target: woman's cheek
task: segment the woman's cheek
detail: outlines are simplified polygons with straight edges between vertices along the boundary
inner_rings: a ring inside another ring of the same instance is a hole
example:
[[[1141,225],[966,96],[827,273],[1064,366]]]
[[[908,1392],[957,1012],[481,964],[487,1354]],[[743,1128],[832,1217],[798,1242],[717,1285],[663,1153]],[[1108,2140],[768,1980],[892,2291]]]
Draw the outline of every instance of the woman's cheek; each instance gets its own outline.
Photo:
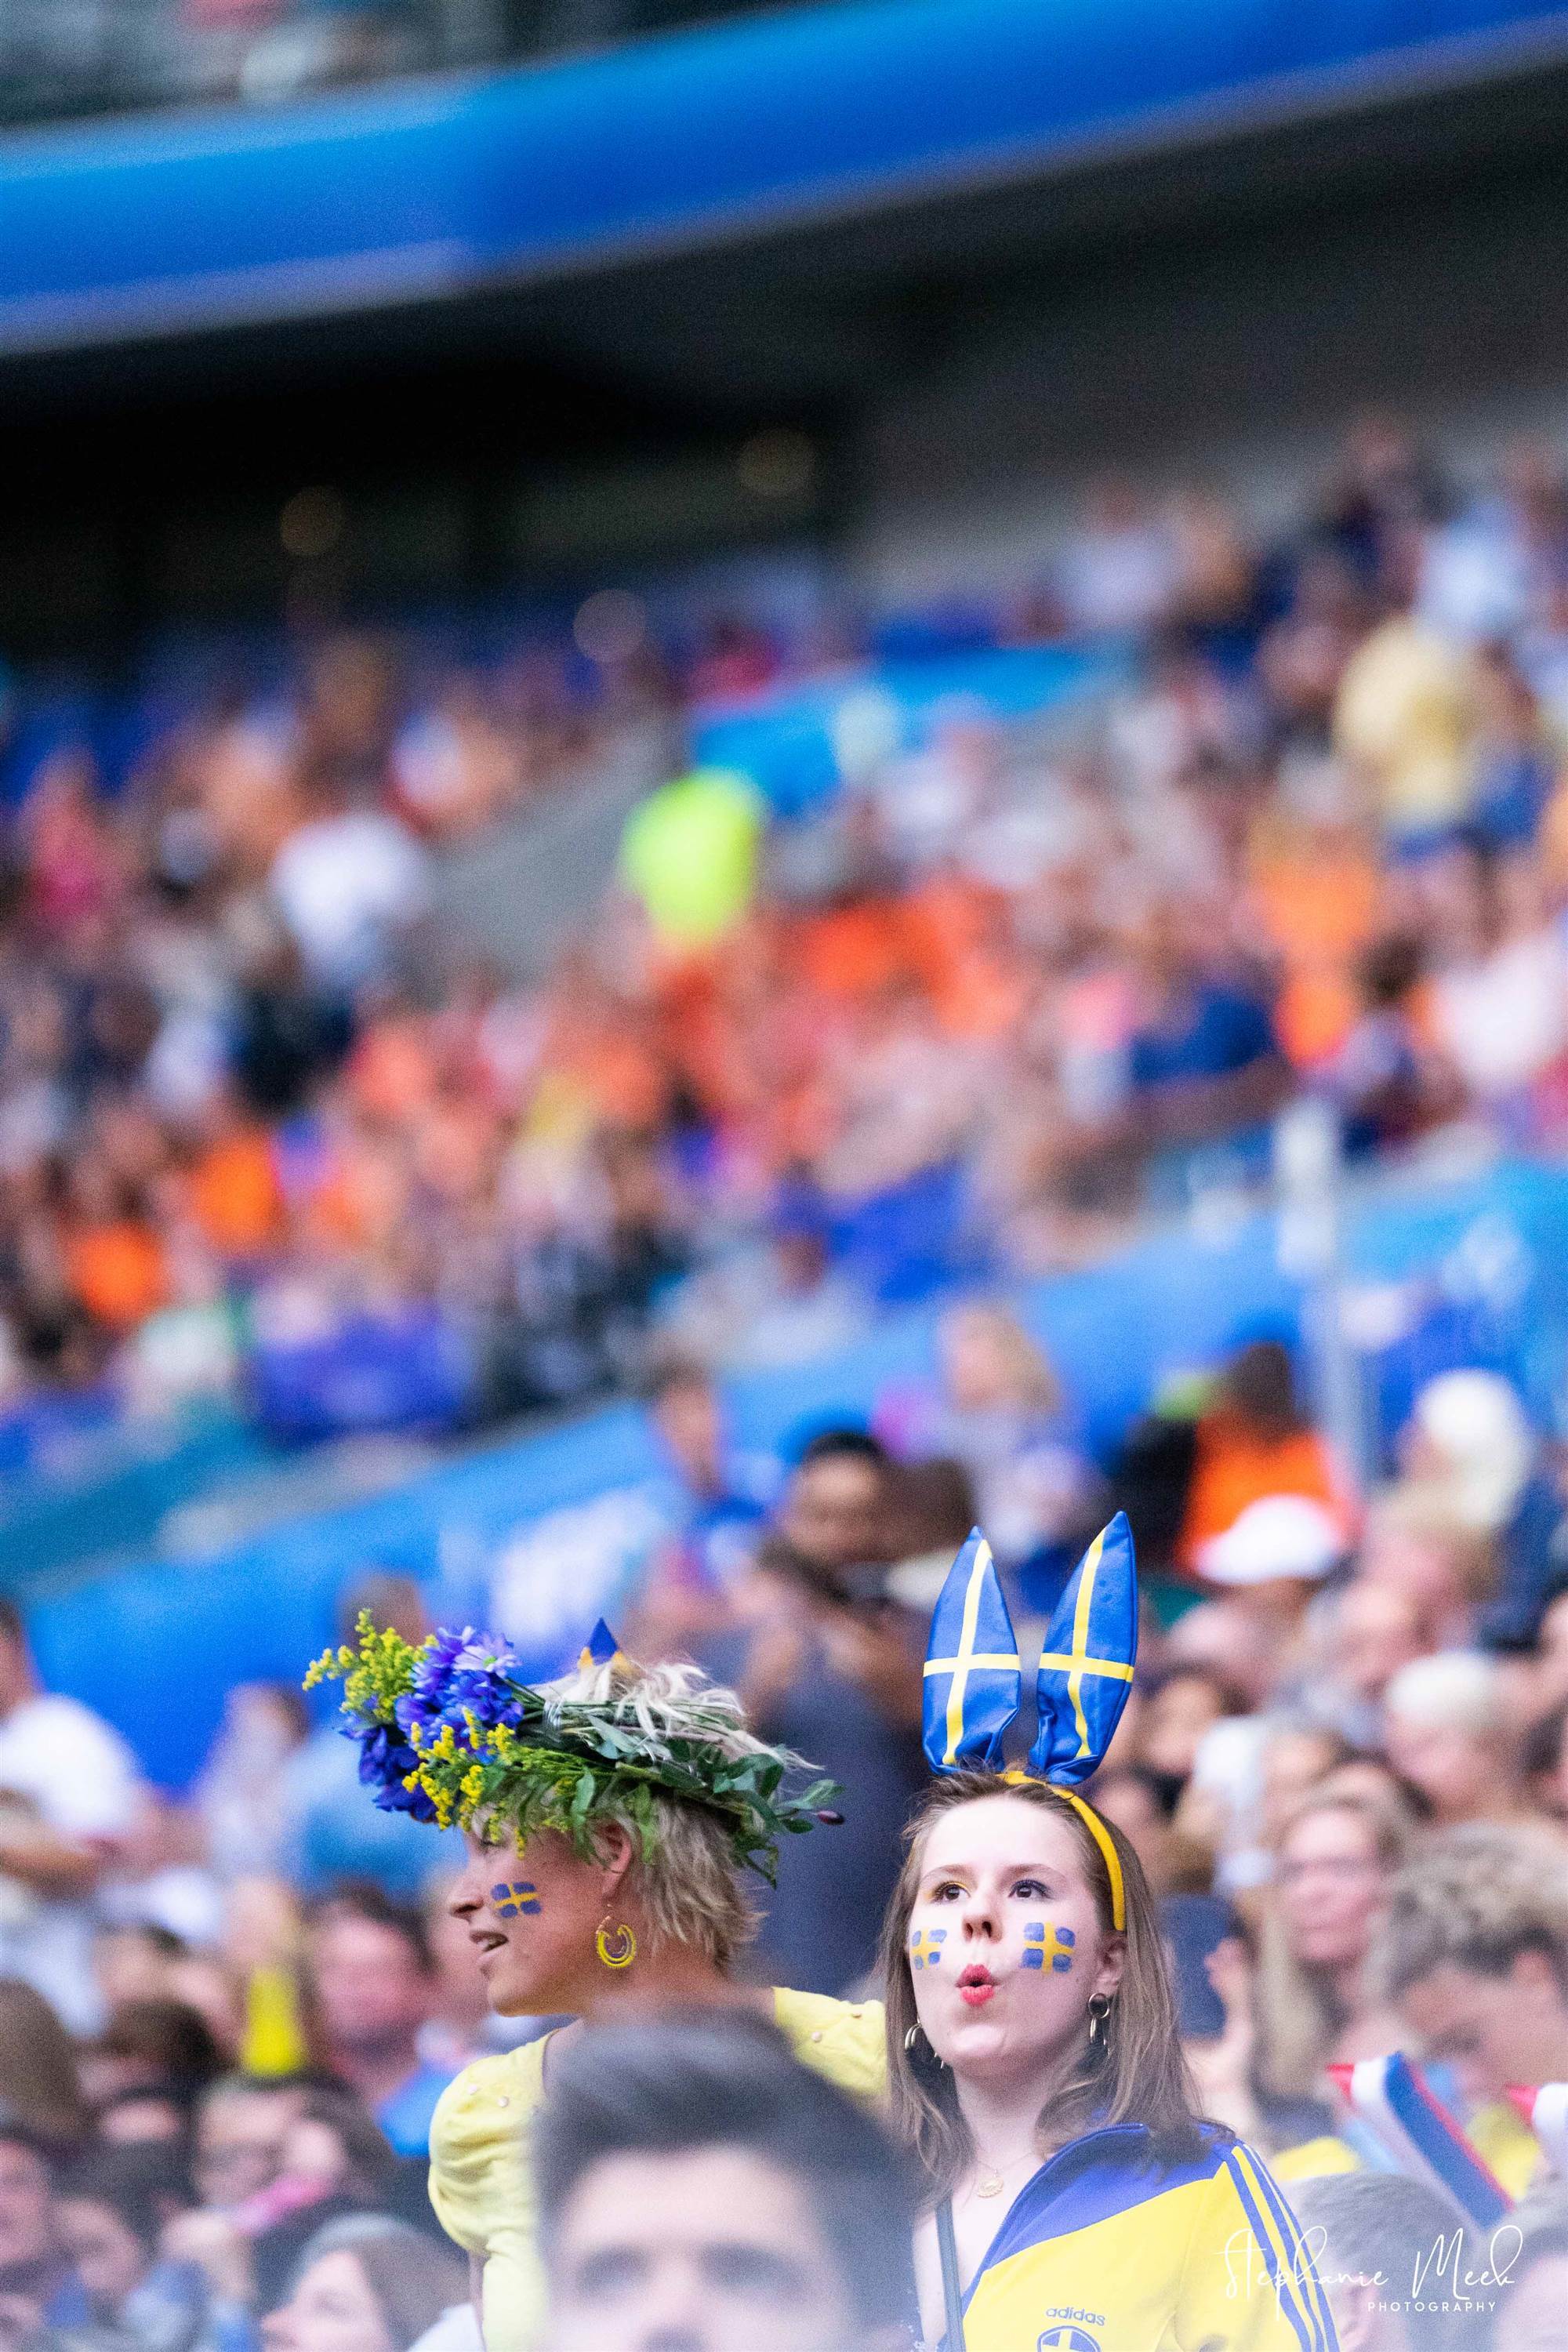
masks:
[[[939,1920],[912,1925],[905,1942],[917,2011],[923,2016],[940,1990],[944,1977],[950,1982],[958,1967],[956,1937],[949,1925]]]

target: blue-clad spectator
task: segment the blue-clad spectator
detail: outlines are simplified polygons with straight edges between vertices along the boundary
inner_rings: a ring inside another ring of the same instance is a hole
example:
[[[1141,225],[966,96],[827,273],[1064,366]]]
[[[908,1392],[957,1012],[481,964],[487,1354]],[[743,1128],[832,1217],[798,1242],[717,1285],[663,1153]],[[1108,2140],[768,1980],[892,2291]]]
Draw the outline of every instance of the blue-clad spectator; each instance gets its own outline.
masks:
[[[1154,1154],[1150,1181],[1156,1193],[1188,1190],[1215,1146],[1249,1166],[1266,1164],[1269,1119],[1286,1090],[1287,1076],[1266,997],[1246,977],[1207,969],[1196,945],[1182,936],[1192,912],[1167,906],[1153,909],[1139,943],[1142,976],[1140,1015],[1128,1046],[1128,1076],[1134,1128]]]
[[[647,1389],[651,1417],[672,1475],[674,1509],[678,1522],[675,1542],[686,1577],[710,1589],[722,1590],[752,1563],[766,1519],[769,1483],[765,1466],[742,1456],[728,1442],[721,1405],[711,1378],[693,1358],[669,1357],[655,1371]]]
[[[309,2021],[322,2062],[366,2105],[398,2156],[421,2158],[427,2152],[429,2127],[437,2103],[455,2070],[420,2055],[420,2037],[436,2004],[436,1971],[423,1920],[368,1889],[337,1895],[321,1906],[310,1922],[305,1954]]]

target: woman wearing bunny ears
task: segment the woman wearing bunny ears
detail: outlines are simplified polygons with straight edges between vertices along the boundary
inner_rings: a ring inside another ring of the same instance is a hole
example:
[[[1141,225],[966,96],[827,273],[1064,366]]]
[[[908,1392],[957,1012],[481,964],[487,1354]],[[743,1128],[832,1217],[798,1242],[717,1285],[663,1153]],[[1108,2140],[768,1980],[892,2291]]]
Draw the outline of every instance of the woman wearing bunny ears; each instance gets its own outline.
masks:
[[[988,1546],[977,1529],[960,1554],[937,1605],[925,1675],[924,1741],[937,1783],[910,1829],[908,1857],[884,1933],[889,2059],[894,2120],[923,2168],[931,2203],[916,2243],[924,2336],[957,2352],[1334,2352],[1333,2321],[1292,2217],[1259,2158],[1194,2111],[1153,1902],[1133,1850],[1080,1792],[1108,1748],[1132,1679],[1138,1597],[1131,1530],[1120,1514],[1087,1551],[1055,1612],[1037,1675],[1038,1726],[1024,1768],[1008,1769],[1004,1745],[1024,1696],[1019,1650]]]

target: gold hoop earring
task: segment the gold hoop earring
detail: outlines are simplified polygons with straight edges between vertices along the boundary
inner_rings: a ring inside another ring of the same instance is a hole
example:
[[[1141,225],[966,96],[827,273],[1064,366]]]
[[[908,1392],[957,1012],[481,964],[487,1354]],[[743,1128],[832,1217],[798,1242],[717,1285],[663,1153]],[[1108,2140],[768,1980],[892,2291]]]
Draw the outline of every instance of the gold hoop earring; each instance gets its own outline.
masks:
[[[1106,2046],[1109,2042],[1108,2021],[1111,2006],[1111,1997],[1101,1992],[1091,1996],[1088,2006],[1089,2021],[1089,2042],[1091,2048]]]
[[[607,1909],[595,1933],[595,1948],[599,1960],[607,1969],[617,1970],[629,1967],[637,1958],[637,1945],[635,1934],[630,1926],[624,1923],[608,1932],[609,1913]]]

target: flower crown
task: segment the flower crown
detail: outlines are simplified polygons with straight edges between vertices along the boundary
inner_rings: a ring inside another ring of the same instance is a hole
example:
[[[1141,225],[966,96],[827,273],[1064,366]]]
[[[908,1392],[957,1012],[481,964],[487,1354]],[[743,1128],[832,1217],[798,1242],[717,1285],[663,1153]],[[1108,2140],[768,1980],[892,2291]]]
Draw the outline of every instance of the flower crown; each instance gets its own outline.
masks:
[[[570,1683],[536,1688],[521,1679],[515,1655],[503,1642],[471,1630],[440,1631],[416,1646],[361,1612],[354,1645],[328,1651],[309,1668],[304,1687],[341,1680],[345,1734],[360,1743],[360,1780],[374,1790],[376,1806],[446,1828],[472,1829],[491,1842],[554,1831],[589,1856],[596,1829],[613,1822],[634,1832],[647,1859],[658,1845],[657,1794],[717,1813],[726,1824],[734,1860],[773,1883],[777,1839],[841,1817],[825,1809],[837,1784],[819,1779],[795,1796],[783,1790],[786,1775],[807,1767],[791,1751],[764,1745],[747,1732],[738,1699],[689,1667],[665,1667],[650,1675],[626,1659],[601,1620]]]

